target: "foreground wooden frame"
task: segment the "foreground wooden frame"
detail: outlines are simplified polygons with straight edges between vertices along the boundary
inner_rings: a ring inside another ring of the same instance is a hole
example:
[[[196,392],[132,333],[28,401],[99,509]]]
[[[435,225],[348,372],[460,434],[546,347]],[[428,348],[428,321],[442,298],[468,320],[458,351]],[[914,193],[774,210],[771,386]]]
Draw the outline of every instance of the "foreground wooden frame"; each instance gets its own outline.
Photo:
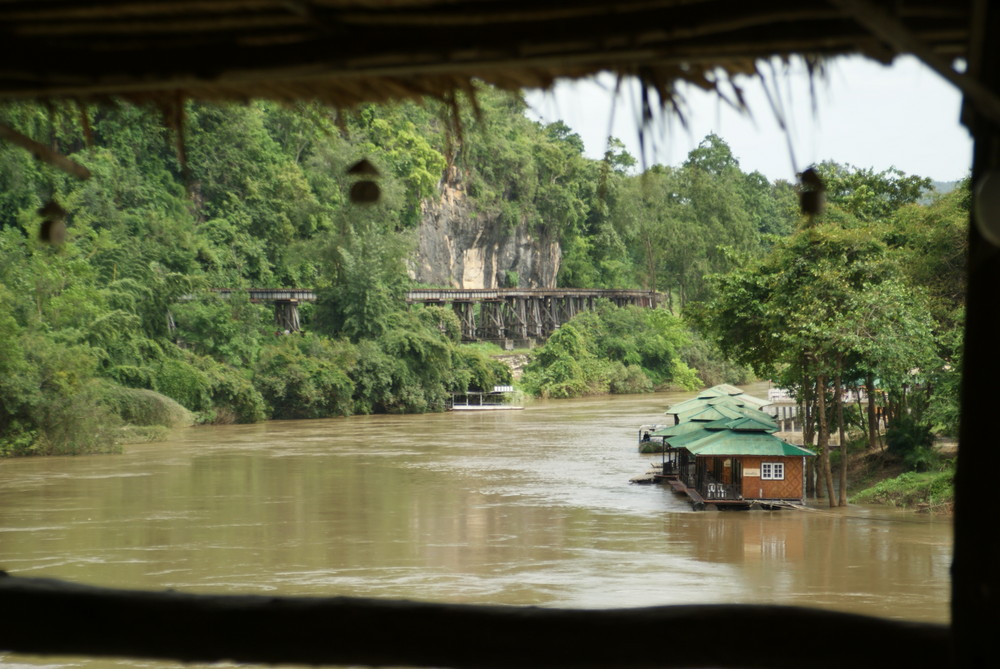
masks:
[[[0,578],[0,600],[7,619],[0,628],[0,648],[25,654],[111,656],[192,662],[275,663],[499,669],[503,667],[599,668],[743,667],[780,669],[948,665],[951,636],[946,625],[908,622],[796,607],[745,605],[697,605],[605,610],[579,610],[427,603],[370,599],[208,595],[104,589],[51,580],[7,576]]]
[[[0,650],[29,654],[113,656],[182,661],[477,667],[851,667],[918,666],[992,667],[996,661],[994,629],[1000,607],[1000,535],[989,518],[994,495],[995,385],[1000,376],[1000,304],[1000,250],[986,242],[972,224],[956,507],[951,626],[910,623],[809,609],[769,606],[687,606],[591,611],[471,606],[371,600],[214,596],[101,589],[38,579],[0,577]],[[509,34],[474,12],[467,15],[461,45],[448,40],[454,34],[416,13],[396,33],[379,26],[344,31],[341,18],[318,11],[323,3],[276,2],[316,29],[306,37],[324,45],[291,48],[279,40],[265,57],[231,48],[216,48],[213,59],[188,43],[191,25],[174,26],[183,43],[144,49],[134,58],[96,48],[109,35],[106,24],[70,16],[52,40],[29,40],[12,28],[0,49],[13,69],[0,97],[75,96],[89,100],[117,94],[179,108],[186,96],[202,99],[319,99],[336,106],[425,93],[449,99],[476,75],[508,87],[550,84],[556,75],[578,76],[603,69],[637,73],[647,86],[669,94],[669,83],[683,78],[714,86],[703,74],[714,65],[736,74],[759,58],[790,53],[914,53],[964,90],[968,102],[964,120],[977,140],[972,183],[1000,166],[1000,42],[986,37],[1000,33],[1000,3],[979,0],[946,4],[879,0],[836,0],[813,4],[785,0],[769,3],[650,3],[650,15],[613,14],[615,25],[676,27],[643,44],[627,30],[611,41],[607,8],[579,2],[578,29],[559,31],[547,50],[539,50],[527,31],[521,48],[512,48]],[[907,6],[919,13],[923,4],[931,13],[908,26],[878,9]],[[423,60],[406,51],[395,61],[396,44],[442,47]],[[969,68],[961,76],[950,68],[947,59],[965,54]],[[122,33],[129,43],[142,43],[128,14]],[[35,3],[45,11],[78,11],[73,3]],[[78,36],[68,45],[64,32],[82,30],[97,27],[96,37]],[[44,157],[47,152],[8,133],[8,137]],[[676,5],[684,14],[649,20]],[[780,653],[764,642],[780,634]],[[7,3],[23,14],[31,3]],[[530,3],[512,3],[513,10],[527,11]],[[147,21],[158,36],[163,22]],[[242,3],[226,3],[242,14]]]

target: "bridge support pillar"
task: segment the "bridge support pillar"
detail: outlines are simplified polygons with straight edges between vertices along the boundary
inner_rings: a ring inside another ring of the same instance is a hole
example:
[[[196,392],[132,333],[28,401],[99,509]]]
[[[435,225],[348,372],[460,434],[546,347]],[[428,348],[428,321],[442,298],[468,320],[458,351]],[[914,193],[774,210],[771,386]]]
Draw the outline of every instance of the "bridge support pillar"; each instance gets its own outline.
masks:
[[[474,342],[477,338],[475,312],[475,303],[471,301],[456,301],[452,301],[452,307],[460,322],[462,340]]]
[[[297,305],[299,300],[292,299],[290,300],[275,300],[275,322],[281,332],[296,332],[300,331],[301,327]]]
[[[510,342],[547,338],[563,324],[582,312],[594,310],[599,299],[606,299],[618,306],[634,305],[656,307],[658,297],[650,291],[571,289],[421,289],[410,291],[408,301],[412,303],[434,304],[449,303],[460,320],[463,341],[484,340]]]
[[[487,340],[501,340],[506,338],[506,324],[503,311],[504,302],[493,300],[488,300],[480,303],[480,316],[479,330],[481,333],[481,338]]]

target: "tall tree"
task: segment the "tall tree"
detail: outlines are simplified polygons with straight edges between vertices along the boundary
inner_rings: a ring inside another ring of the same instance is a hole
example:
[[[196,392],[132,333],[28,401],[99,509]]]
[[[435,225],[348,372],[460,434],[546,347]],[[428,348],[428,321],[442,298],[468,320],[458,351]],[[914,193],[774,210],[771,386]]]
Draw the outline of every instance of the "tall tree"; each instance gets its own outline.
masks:
[[[932,334],[926,324],[926,308],[917,290],[905,289],[900,270],[890,259],[885,245],[866,229],[829,222],[806,228],[774,248],[769,255],[715,281],[715,296],[700,314],[701,323],[713,334],[726,352],[768,377],[778,373],[803,388],[814,385],[820,463],[832,505],[836,504],[829,463],[830,401],[840,403],[843,378],[878,378],[886,392],[902,396],[915,368],[931,369],[935,366]],[[846,502],[846,486],[842,473],[840,503]]]

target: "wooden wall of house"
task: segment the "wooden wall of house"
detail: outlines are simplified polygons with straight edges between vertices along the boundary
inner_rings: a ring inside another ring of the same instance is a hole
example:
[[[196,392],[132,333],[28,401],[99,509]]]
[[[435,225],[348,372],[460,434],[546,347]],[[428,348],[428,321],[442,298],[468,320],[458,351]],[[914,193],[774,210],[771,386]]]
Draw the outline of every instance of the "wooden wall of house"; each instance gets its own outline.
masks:
[[[780,499],[793,500],[805,498],[804,481],[804,460],[802,456],[782,456],[774,457],[744,456],[742,460],[743,464],[743,475],[742,482],[744,499]],[[760,471],[762,463],[773,463],[778,462],[785,464],[784,478],[780,480],[764,480],[759,476],[750,476],[747,472]]]

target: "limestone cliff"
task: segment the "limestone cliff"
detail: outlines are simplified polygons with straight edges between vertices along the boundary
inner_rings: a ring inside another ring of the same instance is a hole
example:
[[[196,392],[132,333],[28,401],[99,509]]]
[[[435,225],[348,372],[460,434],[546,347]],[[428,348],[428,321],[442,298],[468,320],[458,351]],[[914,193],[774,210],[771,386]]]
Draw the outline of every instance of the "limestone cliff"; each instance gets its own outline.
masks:
[[[418,250],[409,270],[412,278],[420,283],[459,288],[502,288],[508,272],[517,272],[519,288],[555,288],[561,257],[561,250],[557,240],[547,239],[523,226],[508,231],[496,221],[477,212],[459,184],[444,182],[440,190],[440,199],[423,203],[423,217],[418,233]]]

